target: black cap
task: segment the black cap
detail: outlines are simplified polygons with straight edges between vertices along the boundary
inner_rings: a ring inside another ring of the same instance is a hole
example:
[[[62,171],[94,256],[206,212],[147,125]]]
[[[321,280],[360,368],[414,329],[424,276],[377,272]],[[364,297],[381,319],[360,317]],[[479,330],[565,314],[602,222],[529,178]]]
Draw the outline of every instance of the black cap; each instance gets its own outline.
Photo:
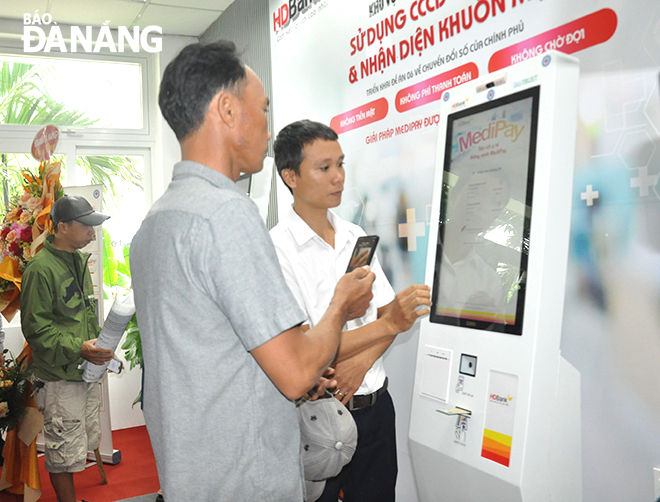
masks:
[[[109,216],[95,211],[91,205],[84,197],[77,195],[64,195],[53,204],[50,213],[50,217],[55,227],[61,222],[68,222],[74,220],[89,226],[96,226],[101,224],[111,216]]]

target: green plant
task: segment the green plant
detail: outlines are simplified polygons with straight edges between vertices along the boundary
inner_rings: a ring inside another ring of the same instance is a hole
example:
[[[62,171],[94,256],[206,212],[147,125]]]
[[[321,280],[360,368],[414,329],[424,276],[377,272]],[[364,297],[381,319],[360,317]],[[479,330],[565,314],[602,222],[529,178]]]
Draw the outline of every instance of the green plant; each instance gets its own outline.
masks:
[[[143,361],[141,339],[136,317],[134,315],[127,328],[125,340],[121,347],[125,351],[124,356],[129,364],[129,369],[133,369],[135,367],[143,368]],[[141,389],[138,395],[132,404],[133,406],[142,401],[142,391]]]
[[[123,261],[117,258],[111,245],[111,237],[107,230],[103,229],[103,246],[104,250],[103,257],[104,293],[105,298],[111,298],[112,287],[129,288],[131,283],[130,264],[130,246],[125,246],[123,250]],[[136,318],[134,315],[127,328],[125,341],[120,347],[125,351],[124,356],[129,365],[129,370],[136,367],[143,368],[143,361],[141,341],[139,329]],[[133,402],[133,406],[142,401],[142,390]]]
[[[121,288],[126,289],[130,287],[131,283],[130,271],[127,262],[127,257],[130,250],[130,246],[126,246],[123,253],[124,257],[124,261],[116,257],[114,250],[111,244],[112,240],[108,231],[103,227],[103,272],[104,298],[108,299],[112,297],[112,288]]]

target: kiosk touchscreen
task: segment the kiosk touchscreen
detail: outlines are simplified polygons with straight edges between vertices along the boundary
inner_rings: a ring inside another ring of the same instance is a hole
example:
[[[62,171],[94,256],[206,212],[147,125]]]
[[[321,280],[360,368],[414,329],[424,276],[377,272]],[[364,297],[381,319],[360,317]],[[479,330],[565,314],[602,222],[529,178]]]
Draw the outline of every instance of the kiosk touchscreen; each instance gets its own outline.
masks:
[[[527,250],[525,246],[529,240],[538,118],[539,87],[537,86],[448,115],[443,160],[443,183],[445,196],[441,201],[433,287],[434,306],[431,317],[432,322],[521,335],[525,300],[525,280],[527,269]]]
[[[560,344],[568,250],[577,108],[578,60],[560,53],[551,52],[448,91],[442,101],[426,280],[432,287],[432,312],[421,324],[410,427],[411,454],[420,500],[507,501],[581,500],[580,381],[578,372],[560,356]]]

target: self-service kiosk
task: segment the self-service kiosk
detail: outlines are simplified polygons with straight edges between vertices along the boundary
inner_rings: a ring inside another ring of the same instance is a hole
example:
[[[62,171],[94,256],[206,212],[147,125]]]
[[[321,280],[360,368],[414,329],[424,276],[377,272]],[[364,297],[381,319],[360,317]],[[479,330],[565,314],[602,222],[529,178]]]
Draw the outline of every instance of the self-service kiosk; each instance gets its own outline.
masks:
[[[575,58],[553,51],[457,87],[443,94],[426,277],[426,283],[432,285],[432,313],[421,324],[409,435],[413,468],[421,501],[504,502],[582,501],[580,375],[561,355],[560,346],[568,252],[576,126],[579,64]]]

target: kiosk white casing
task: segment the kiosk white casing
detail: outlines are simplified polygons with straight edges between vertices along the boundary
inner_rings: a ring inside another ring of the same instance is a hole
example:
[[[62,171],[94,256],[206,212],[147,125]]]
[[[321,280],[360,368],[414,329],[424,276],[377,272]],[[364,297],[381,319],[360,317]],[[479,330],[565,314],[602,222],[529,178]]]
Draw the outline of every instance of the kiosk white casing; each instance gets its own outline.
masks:
[[[527,200],[509,202],[508,210],[525,212],[528,234],[521,242],[526,262],[520,273],[524,287],[518,290],[525,308],[517,311],[518,332],[505,332],[507,321],[497,320],[494,332],[487,323],[462,320],[458,326],[425,318],[421,323],[409,435],[412,460],[418,492],[422,501],[525,502],[562,501],[582,501],[580,375],[561,355],[560,347],[568,253],[575,142],[579,66],[577,59],[552,51],[538,57],[457,87],[443,95],[426,275],[426,283],[434,287],[434,309],[438,308],[437,262],[442,251],[441,201],[453,179],[445,172],[452,144],[447,135],[451,115],[475,109],[522,92],[537,92],[536,140],[529,149],[532,168]],[[470,411],[470,415],[445,415],[455,406]]]

